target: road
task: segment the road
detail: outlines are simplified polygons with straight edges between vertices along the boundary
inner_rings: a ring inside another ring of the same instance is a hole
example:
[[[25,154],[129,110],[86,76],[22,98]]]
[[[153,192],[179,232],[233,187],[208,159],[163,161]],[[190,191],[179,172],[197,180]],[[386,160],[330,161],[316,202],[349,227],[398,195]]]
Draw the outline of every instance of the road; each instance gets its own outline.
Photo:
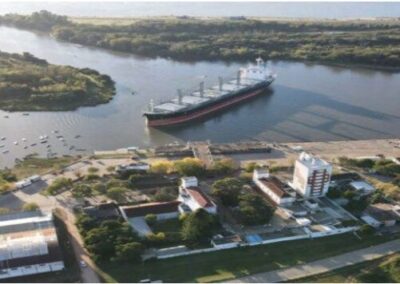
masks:
[[[327,258],[304,264],[278,270],[251,275],[229,281],[233,283],[246,283],[277,282],[290,281],[301,278],[328,272],[329,271],[352,265],[366,261],[372,260],[386,256],[396,252],[400,250],[400,240],[396,240],[385,243],[354,251],[336,256]]]

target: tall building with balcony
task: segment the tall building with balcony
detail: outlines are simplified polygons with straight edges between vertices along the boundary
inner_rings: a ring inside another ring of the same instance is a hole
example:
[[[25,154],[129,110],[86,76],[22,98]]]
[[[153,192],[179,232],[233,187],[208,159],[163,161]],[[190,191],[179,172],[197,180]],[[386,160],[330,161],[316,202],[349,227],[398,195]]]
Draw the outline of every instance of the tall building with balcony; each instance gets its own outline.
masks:
[[[297,160],[296,159],[293,180],[291,186],[305,198],[315,197],[319,197],[323,196],[327,193],[329,186],[331,176],[332,172],[332,166],[327,162],[308,153],[302,152]]]

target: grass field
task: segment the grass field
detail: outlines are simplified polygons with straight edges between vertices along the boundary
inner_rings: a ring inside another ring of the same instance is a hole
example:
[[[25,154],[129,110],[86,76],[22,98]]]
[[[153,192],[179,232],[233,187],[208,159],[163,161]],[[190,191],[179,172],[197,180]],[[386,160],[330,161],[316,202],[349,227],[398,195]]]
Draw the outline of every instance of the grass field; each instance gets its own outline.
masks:
[[[49,158],[42,158],[35,156],[29,156],[23,160],[17,163],[17,164],[12,171],[16,174],[18,179],[21,179],[29,176],[38,174],[39,175],[43,174],[51,170],[58,170],[66,166],[79,159],[78,157],[70,156],[59,157]]]
[[[360,282],[360,279],[356,279],[363,275],[370,273],[379,268],[395,261],[399,259],[400,255],[399,253],[394,254],[394,255],[371,261],[369,261],[346,267],[322,274],[304,278],[302,278],[291,282],[300,283],[349,283]],[[381,279],[382,282],[386,282],[388,276],[395,282],[395,277],[399,278],[400,276],[399,274],[393,275],[388,275],[384,275],[385,279]],[[397,268],[400,269],[400,267]]]
[[[136,282],[142,279],[149,278],[153,280],[161,280],[165,282],[206,282],[227,281],[239,277],[261,272],[269,271],[328,257],[387,241],[392,238],[377,236],[371,236],[361,241],[352,234],[341,235],[311,240],[307,240],[288,242],[259,246],[225,250],[212,253],[194,255],[163,260],[155,260],[147,261],[141,264],[135,265],[126,264],[125,265],[108,263],[99,265],[104,272],[103,276],[106,282]]]

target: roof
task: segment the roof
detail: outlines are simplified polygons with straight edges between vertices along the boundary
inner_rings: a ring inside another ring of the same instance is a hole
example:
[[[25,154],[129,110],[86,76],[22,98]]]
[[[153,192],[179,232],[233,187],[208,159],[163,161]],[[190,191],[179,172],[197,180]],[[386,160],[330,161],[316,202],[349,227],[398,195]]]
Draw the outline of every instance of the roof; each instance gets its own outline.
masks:
[[[115,218],[120,217],[120,213],[116,204],[112,202],[108,203],[100,204],[96,206],[90,206],[83,208],[83,211],[88,215],[95,218],[104,219]]]
[[[376,189],[370,184],[364,181],[354,181],[349,184],[355,189],[357,190],[372,191]]]
[[[324,160],[317,157],[311,154],[304,152],[302,152],[299,157],[298,160],[300,162],[309,167],[325,167],[330,166],[330,164]]]
[[[209,207],[213,207],[214,205],[213,203],[207,195],[200,190],[200,188],[196,187],[187,187],[189,188],[185,188],[185,189],[190,196],[202,207],[204,208]]]
[[[290,195],[287,191],[291,188],[289,186],[285,184],[277,178],[272,176],[273,177],[265,178],[260,178],[259,181],[261,182],[267,187],[276,195],[280,197],[290,197]]]
[[[364,213],[368,215],[381,222],[393,220],[400,220],[400,215],[398,215],[395,211],[397,207],[391,204],[385,203],[376,203],[378,204],[373,204],[368,206],[365,210]]]
[[[243,241],[239,235],[229,235],[231,236],[226,236],[214,238],[212,240],[213,243],[217,245],[233,243],[239,243]]]
[[[148,214],[157,214],[170,213],[178,211],[178,207],[181,202],[179,201],[171,201],[169,202],[158,202],[148,203],[132,206],[121,206],[120,209],[123,210],[128,218],[135,217],[144,216]]]

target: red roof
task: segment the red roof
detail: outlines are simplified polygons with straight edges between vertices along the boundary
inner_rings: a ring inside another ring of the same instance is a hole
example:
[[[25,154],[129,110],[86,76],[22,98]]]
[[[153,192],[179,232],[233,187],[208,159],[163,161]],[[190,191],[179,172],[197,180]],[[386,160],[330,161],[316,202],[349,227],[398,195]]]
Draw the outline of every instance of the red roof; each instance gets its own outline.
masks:
[[[289,197],[290,195],[286,192],[285,188],[285,184],[281,181],[275,177],[270,177],[268,178],[260,178],[259,180],[267,187],[276,195],[280,197]]]
[[[157,214],[170,213],[178,211],[178,207],[181,202],[179,201],[173,201],[169,202],[158,202],[148,203],[132,206],[122,206],[121,208],[125,213],[128,218],[133,217],[146,216],[144,215],[151,214]]]
[[[186,188],[186,190],[191,197],[202,207],[213,207],[214,205],[208,196],[203,193],[198,187],[190,187]]]

